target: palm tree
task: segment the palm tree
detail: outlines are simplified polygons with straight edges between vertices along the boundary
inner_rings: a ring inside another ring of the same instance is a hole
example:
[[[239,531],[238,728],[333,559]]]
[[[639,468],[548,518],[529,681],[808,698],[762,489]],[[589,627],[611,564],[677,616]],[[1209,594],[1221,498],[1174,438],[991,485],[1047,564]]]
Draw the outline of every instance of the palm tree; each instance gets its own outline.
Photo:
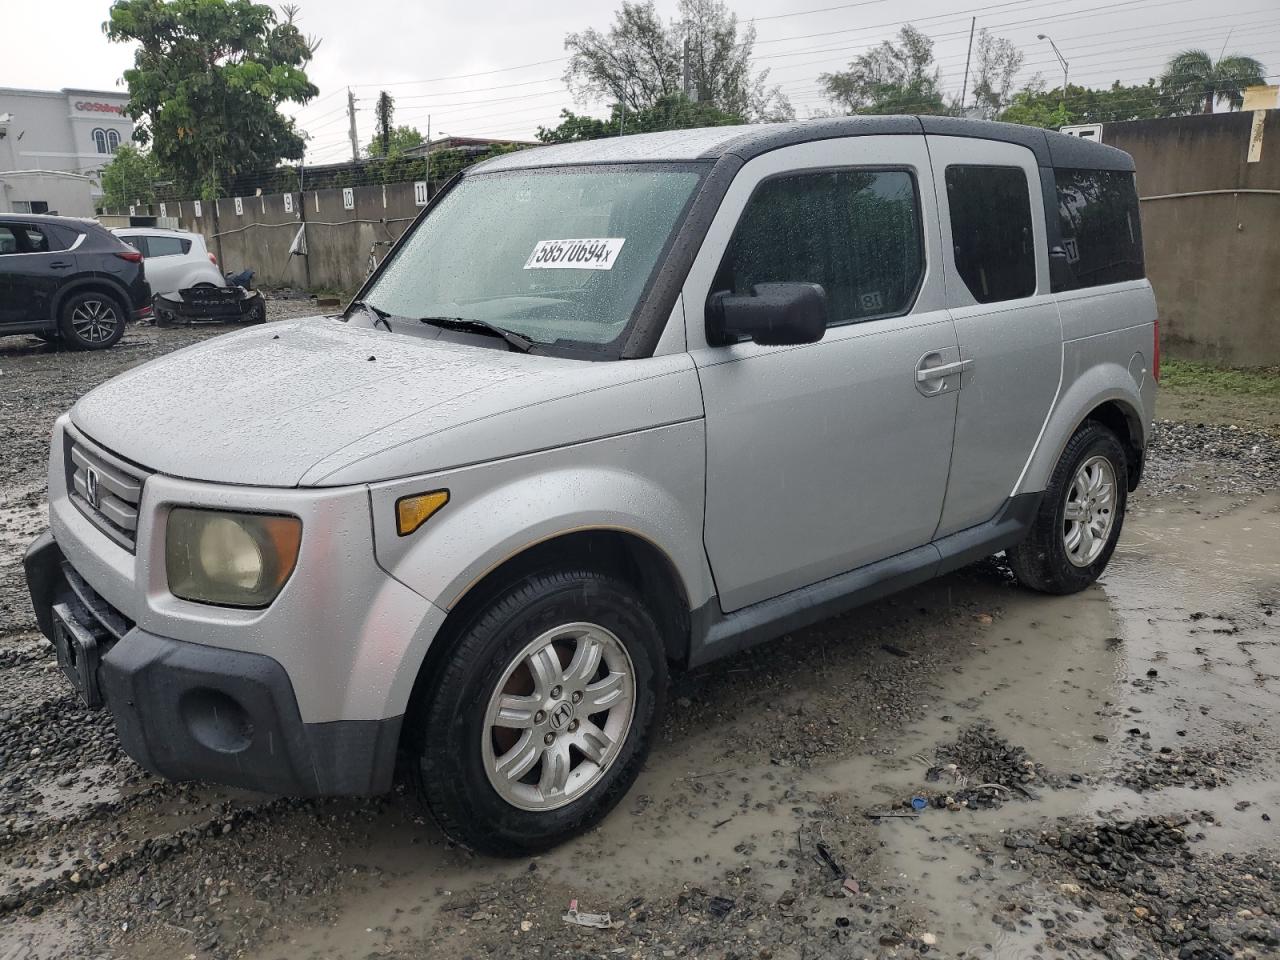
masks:
[[[1226,100],[1234,110],[1242,106],[1244,88],[1264,83],[1266,69],[1261,62],[1251,57],[1235,55],[1220,57],[1215,63],[1207,51],[1192,48],[1177,54],[1168,63],[1160,81],[1163,93],[1170,98],[1170,107],[1184,113],[1212,113],[1216,102]]]

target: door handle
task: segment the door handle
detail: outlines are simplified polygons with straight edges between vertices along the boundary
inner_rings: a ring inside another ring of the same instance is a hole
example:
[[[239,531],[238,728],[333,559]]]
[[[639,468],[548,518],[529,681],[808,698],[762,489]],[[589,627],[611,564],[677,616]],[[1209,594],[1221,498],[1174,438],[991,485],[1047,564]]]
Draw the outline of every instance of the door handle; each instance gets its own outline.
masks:
[[[974,364],[974,359],[965,359],[928,367],[917,368],[916,375],[916,383],[925,383],[942,378],[971,369]]]
[[[50,263],[49,266],[52,269],[67,269],[73,266],[72,262],[58,260]]]

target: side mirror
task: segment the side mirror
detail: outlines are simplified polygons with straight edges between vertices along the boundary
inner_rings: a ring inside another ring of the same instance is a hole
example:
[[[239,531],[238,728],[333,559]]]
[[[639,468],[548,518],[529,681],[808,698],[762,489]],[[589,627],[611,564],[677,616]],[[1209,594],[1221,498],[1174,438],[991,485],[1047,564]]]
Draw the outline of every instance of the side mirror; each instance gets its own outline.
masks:
[[[814,343],[823,338],[828,320],[828,305],[825,291],[820,284],[792,282],[754,284],[750,297],[720,292],[711,295],[707,305],[708,331],[711,341],[722,345],[748,339],[760,345],[773,346]]]

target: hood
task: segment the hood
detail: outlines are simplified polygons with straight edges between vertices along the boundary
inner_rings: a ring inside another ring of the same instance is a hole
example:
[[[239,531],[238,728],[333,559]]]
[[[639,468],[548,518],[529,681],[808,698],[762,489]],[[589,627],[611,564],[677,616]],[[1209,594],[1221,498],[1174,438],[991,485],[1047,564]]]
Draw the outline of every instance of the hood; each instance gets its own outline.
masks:
[[[100,445],[148,469],[188,479],[263,486],[332,485],[372,481],[427,472],[648,427],[701,415],[696,379],[687,355],[630,361],[591,362],[532,355],[358,327],[325,317],[266,325],[215,338],[136,367],[85,395],[71,411],[72,423]],[[600,413],[600,392],[623,388],[631,401],[611,404],[612,413]],[[692,382],[693,389],[654,389],[646,382],[655,377]],[[575,399],[585,415],[547,409]]]

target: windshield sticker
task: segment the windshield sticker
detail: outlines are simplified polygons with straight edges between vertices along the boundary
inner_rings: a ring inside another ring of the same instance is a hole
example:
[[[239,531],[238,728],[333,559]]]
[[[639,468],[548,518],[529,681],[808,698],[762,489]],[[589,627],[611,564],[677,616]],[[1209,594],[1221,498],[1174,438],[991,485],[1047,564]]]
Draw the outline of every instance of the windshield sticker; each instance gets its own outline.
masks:
[[[624,243],[624,238],[542,240],[537,242],[523,269],[576,269],[611,270]]]

